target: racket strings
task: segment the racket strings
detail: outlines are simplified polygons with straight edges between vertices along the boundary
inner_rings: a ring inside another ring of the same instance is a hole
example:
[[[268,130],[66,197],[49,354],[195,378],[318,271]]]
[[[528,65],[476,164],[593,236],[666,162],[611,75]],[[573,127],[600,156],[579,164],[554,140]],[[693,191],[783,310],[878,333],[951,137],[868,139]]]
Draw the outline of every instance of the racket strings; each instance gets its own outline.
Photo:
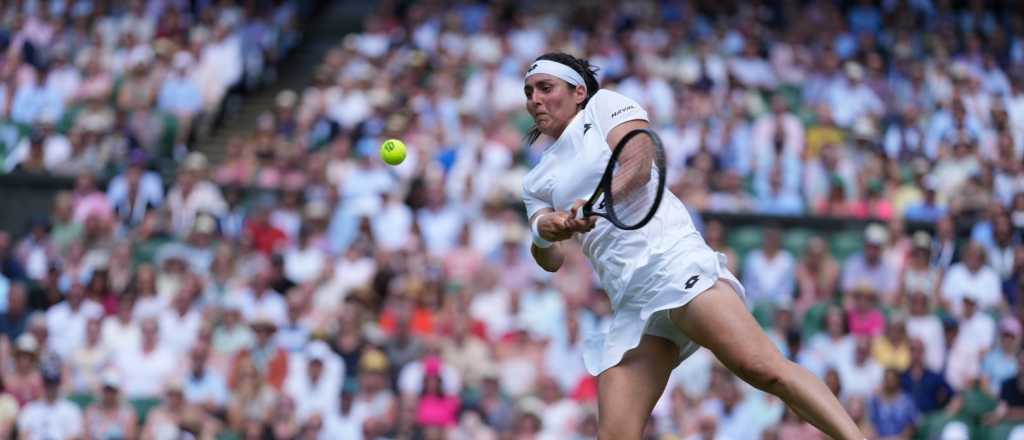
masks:
[[[633,138],[624,148],[617,160],[611,183],[612,200],[615,216],[622,222],[628,224],[635,224],[642,220],[653,207],[658,189],[659,171],[655,161],[656,149],[653,142],[648,136],[641,135]]]

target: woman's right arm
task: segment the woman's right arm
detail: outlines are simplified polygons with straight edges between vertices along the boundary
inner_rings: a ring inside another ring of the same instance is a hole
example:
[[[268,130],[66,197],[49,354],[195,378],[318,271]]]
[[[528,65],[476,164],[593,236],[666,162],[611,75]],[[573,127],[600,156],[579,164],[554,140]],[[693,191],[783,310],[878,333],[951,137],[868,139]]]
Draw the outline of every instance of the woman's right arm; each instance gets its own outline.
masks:
[[[564,262],[564,255],[559,242],[572,238],[576,232],[587,232],[593,229],[596,222],[596,217],[591,217],[587,219],[576,219],[576,212],[582,205],[584,201],[580,200],[569,212],[557,211],[547,208],[538,211],[530,220],[531,229],[536,221],[536,231],[542,239],[552,243],[547,247],[539,247],[535,241],[531,246],[531,253],[538,265],[548,272],[557,272]]]

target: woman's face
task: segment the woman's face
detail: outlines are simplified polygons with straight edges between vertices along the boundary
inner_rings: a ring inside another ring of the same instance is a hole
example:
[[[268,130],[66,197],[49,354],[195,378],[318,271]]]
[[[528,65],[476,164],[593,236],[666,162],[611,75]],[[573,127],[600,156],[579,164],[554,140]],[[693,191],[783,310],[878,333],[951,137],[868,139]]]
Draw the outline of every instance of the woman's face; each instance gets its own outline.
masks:
[[[551,136],[558,136],[573,118],[588,95],[584,86],[578,86],[574,88],[564,81],[552,75],[546,74],[534,74],[527,79],[524,89],[527,100],[527,109],[541,133]]]

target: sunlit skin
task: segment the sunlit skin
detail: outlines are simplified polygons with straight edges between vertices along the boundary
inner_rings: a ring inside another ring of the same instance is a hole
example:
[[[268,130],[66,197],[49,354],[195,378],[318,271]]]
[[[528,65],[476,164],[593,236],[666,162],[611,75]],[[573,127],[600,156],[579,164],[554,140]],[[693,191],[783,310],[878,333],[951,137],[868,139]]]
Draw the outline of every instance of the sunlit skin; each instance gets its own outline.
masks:
[[[582,106],[587,97],[587,89],[583,86],[573,87],[563,80],[549,74],[538,73],[527,78],[524,88],[524,92],[527,99],[527,110],[541,133],[554,138],[558,138]]]

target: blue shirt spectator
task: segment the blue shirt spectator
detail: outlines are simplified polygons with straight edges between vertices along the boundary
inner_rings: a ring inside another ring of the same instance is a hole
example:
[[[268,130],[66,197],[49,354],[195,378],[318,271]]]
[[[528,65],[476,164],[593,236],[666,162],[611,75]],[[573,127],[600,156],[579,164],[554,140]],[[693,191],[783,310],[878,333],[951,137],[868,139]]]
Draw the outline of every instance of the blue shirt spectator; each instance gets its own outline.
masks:
[[[62,98],[53,88],[46,88],[36,84],[28,84],[19,88],[15,94],[12,102],[11,117],[14,121],[26,124],[35,124],[45,112],[59,117],[63,112],[64,103]]]
[[[881,392],[872,397],[868,404],[868,410],[871,421],[875,428],[877,435],[882,438],[905,435],[912,431],[920,418],[920,414],[912,398],[901,389],[899,373],[895,370],[887,370]]]
[[[929,413],[942,408],[949,402],[954,393],[952,388],[946,381],[943,375],[929,369],[925,366],[924,357],[925,350],[922,342],[918,339],[913,339],[910,346],[911,354],[911,363],[909,367],[900,377],[900,387],[912,399],[919,413]]]

